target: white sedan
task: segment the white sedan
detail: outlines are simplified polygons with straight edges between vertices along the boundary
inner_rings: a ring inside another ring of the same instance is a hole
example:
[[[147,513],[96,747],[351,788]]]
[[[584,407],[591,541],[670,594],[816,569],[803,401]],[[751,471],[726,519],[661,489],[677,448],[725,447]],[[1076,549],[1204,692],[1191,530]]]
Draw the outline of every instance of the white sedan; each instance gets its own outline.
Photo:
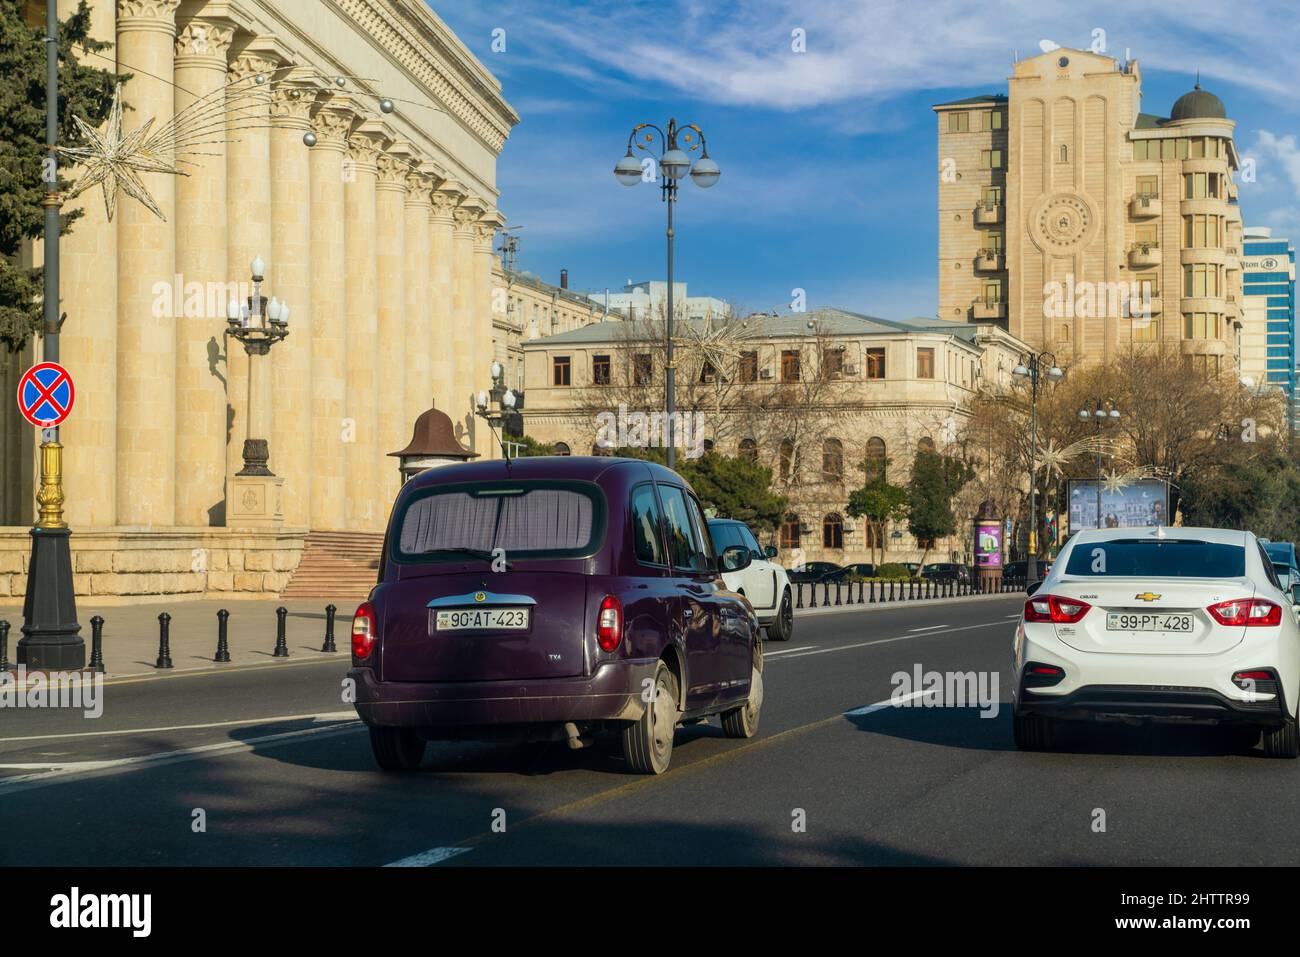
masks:
[[[1069,540],[1046,579],[1032,586],[1014,640],[1013,726],[1016,745],[1025,750],[1051,750],[1062,719],[1145,720],[1228,725],[1242,749],[1261,742],[1268,756],[1300,757],[1297,703],[1300,698],[1300,629],[1293,607],[1300,598],[1286,591],[1254,533],[1221,529],[1156,527],[1080,531]]]
[[[738,571],[725,571],[722,576],[728,589],[742,594],[751,604],[769,639],[775,641],[789,641],[793,628],[793,605],[789,580],[785,568],[772,560],[776,554],[774,548],[761,549],[751,530],[744,522],[730,519],[709,519],[708,524],[710,533],[719,554],[728,547],[742,546],[750,550],[751,563]]]

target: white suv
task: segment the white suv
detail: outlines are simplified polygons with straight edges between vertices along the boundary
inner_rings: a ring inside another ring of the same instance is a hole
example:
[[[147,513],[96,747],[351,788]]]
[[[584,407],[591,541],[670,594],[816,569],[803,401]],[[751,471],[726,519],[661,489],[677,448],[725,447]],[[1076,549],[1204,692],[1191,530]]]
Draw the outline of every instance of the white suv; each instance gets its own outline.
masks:
[[[776,550],[770,546],[762,550],[750,529],[744,522],[728,519],[709,519],[707,525],[719,555],[728,547],[742,546],[750,550],[752,562],[744,568],[733,572],[723,572],[722,576],[728,589],[740,593],[750,602],[769,639],[775,641],[789,641],[793,628],[793,605],[790,585],[785,568],[772,560],[776,555]]]
[[[1060,719],[1137,719],[1226,725],[1239,748],[1252,748],[1261,740],[1267,755],[1290,758],[1300,756],[1297,703],[1300,698],[1300,626],[1292,609],[1297,597],[1284,590],[1265,551],[1251,532],[1201,528],[1155,527],[1079,531],[1067,544],[1043,582],[1033,585],[1014,639],[1014,736],[1020,749],[1051,750]]]

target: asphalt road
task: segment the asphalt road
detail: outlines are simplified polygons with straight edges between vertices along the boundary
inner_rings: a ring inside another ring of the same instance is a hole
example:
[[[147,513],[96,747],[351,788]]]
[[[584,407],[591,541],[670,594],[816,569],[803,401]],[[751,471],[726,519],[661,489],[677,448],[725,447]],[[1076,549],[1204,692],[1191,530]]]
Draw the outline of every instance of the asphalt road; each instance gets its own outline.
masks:
[[[727,740],[715,722],[678,730],[672,770],[658,779],[630,775],[615,750],[568,751],[563,745],[431,744],[421,774],[384,775],[374,767],[364,730],[340,695],[347,659],[287,661],[253,669],[109,683],[101,719],[65,711],[0,710],[0,805],[9,824],[0,852],[0,865],[222,865],[779,864],[1293,864],[1300,860],[1300,832],[1294,826],[1300,763],[1225,753],[1217,736],[1198,729],[1102,727],[1074,737],[1063,754],[1018,753],[1011,739],[1008,670],[1013,623],[1023,599],[1011,597],[799,617],[791,643],[768,645],[761,733],[749,741]],[[996,673],[1000,706],[995,716],[981,707],[887,707],[894,673],[923,671]],[[58,816],[65,826],[26,840],[16,823]]]

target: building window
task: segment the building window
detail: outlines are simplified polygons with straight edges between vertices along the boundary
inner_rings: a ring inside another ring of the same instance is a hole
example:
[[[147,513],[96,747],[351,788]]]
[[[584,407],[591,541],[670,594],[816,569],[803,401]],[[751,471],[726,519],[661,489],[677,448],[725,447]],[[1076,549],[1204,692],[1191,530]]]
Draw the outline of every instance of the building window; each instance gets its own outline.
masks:
[[[1218,248],[1221,242],[1220,216],[1196,214],[1184,216],[1184,245],[1189,248]]]
[[[1137,196],[1145,198],[1158,198],[1159,194],[1159,176],[1148,175],[1136,177],[1136,192]]]
[[[918,440],[917,447],[917,452],[936,453],[936,446],[934,440],[928,436],[924,436]]]
[[[778,473],[781,480],[788,484],[793,484],[797,479],[798,461],[793,440],[787,438],[781,442],[779,448]]]
[[[1071,329],[1069,323],[1061,323],[1058,329],[1059,340],[1064,343],[1068,343],[1070,339]]]
[[[837,380],[842,378],[843,374],[845,349],[837,347],[828,349],[823,353],[822,374],[824,380]]]
[[[871,379],[884,379],[886,375],[886,350],[882,347],[871,347],[866,350],[866,378]]]
[[[981,150],[981,168],[988,169],[1003,169],[1003,151],[999,149]]]
[[[611,382],[611,361],[609,355],[594,355],[592,368],[593,372],[593,384],[598,386],[609,385]]]
[[[1219,267],[1214,264],[1186,264],[1184,268],[1184,297],[1204,297],[1217,298],[1219,287],[1218,277]]]
[[[871,437],[866,444],[864,460],[864,470],[867,482],[872,482],[885,478],[886,462],[886,445],[883,439],[879,437]]]
[[[745,438],[740,441],[739,446],[739,456],[757,464],[758,458],[757,442],[752,438]]]
[[[1204,375],[1217,377],[1221,370],[1219,355],[1190,355],[1184,357],[1187,368],[1193,371]]]
[[[717,372],[711,361],[705,360],[701,365],[699,378],[699,382],[703,384],[714,383],[717,379]]]
[[[985,115],[985,128],[988,130],[1000,130],[1004,128],[1004,115],[1000,110],[989,111]]]
[[[1134,342],[1154,342],[1159,340],[1159,320],[1152,318],[1139,318],[1132,321],[1132,337]]]
[[[1185,192],[1185,199],[1191,199],[1218,198],[1218,174],[1200,172],[1184,174]]]
[[[705,439],[702,444],[703,452],[705,454],[710,454],[714,452],[715,448],[715,441],[711,439]]]
[[[1135,243],[1137,246],[1149,249],[1158,247],[1158,227],[1154,224],[1145,224],[1135,227]]]
[[[1057,158],[1057,162],[1063,164],[1069,162],[1069,154],[1068,145],[1062,144],[1058,146]]]
[[[781,377],[783,382],[791,383],[800,381],[800,350],[783,350],[781,354]]]
[[[1220,339],[1221,318],[1218,314],[1212,313],[1196,312],[1196,313],[1183,313],[1184,323],[1184,337],[1188,339]]]
[[[823,546],[829,549],[843,549],[844,545],[843,538],[843,522],[841,516],[837,513],[828,513],[822,520]]]
[[[1003,199],[1003,191],[1001,186],[986,186],[982,188],[981,197],[981,204],[986,208],[993,208],[1002,205]]]
[[[758,380],[758,356],[756,351],[745,351],[740,353],[737,369],[738,378],[741,383],[751,383]]]
[[[935,376],[935,350],[932,348],[918,348],[917,353],[917,369],[916,373],[918,378],[927,379],[933,379]]]
[[[553,386],[569,386],[571,383],[571,365],[569,356],[557,356],[553,358]]]
[[[823,441],[822,460],[822,470],[823,480],[827,482],[840,482],[843,478],[843,446],[840,440],[833,438],[829,438]]]
[[[779,543],[782,550],[792,550],[800,547],[800,521],[797,515],[788,513],[779,530]]]
[[[649,386],[652,382],[652,358],[650,354],[636,354],[634,358],[633,379],[635,386]]]
[[[948,115],[948,133],[969,132],[969,114],[966,112],[950,112]]]
[[[983,243],[980,251],[982,255],[989,256],[996,256],[1002,253],[1004,240],[1002,234],[997,232],[990,232],[983,235]]]
[[[567,456],[571,455],[571,450],[567,443],[561,442],[555,442],[553,445],[553,453],[558,456]]]

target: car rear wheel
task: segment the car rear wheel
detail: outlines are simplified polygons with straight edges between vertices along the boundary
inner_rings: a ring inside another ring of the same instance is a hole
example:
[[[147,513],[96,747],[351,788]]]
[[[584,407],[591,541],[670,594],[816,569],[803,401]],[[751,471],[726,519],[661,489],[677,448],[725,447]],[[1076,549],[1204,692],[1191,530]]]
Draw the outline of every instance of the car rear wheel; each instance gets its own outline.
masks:
[[[1294,759],[1300,756],[1300,730],[1296,717],[1290,716],[1282,726],[1265,728],[1262,735],[1262,741],[1265,754],[1270,757]]]
[[[412,771],[419,768],[426,749],[426,742],[412,728],[378,727],[369,727],[369,733],[373,754],[380,768],[386,771]]]
[[[789,641],[792,635],[793,625],[793,607],[790,590],[788,588],[784,590],[777,616],[766,629],[767,637],[773,641]]]
[[[756,663],[752,669],[749,695],[744,705],[726,712],[722,713],[722,727],[726,736],[732,738],[751,738],[757,733],[763,698],[763,674]]]
[[[1054,749],[1056,742],[1057,723],[1054,719],[1039,715],[1028,715],[1014,714],[1013,719],[1013,736],[1018,749],[1028,751],[1049,751]]]
[[[622,749],[627,764],[636,773],[657,775],[667,771],[671,760],[675,730],[678,719],[678,687],[674,675],[664,662],[659,661],[655,672],[652,699],[645,709],[640,719],[625,725],[622,732]]]

